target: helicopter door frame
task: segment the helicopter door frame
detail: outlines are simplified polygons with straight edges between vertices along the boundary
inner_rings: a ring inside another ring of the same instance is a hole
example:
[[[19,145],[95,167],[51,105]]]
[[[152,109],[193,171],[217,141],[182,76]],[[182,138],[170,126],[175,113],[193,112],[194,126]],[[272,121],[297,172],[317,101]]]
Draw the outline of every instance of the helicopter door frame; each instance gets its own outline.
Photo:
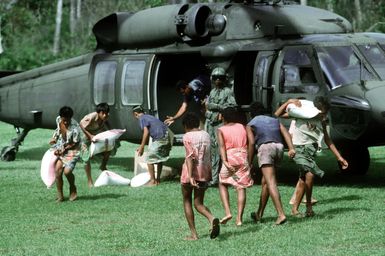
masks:
[[[148,99],[151,105],[149,109],[150,114],[151,114],[158,118],[159,120],[159,114],[158,109],[159,109],[157,97],[158,97],[158,91],[157,93],[158,87],[158,76],[160,67],[162,63],[162,60],[158,59],[154,56],[152,60],[152,68],[149,77],[149,79],[150,77],[152,82],[152,86],[148,88]],[[148,84],[150,85],[150,79],[149,80]]]
[[[120,76],[118,77],[119,81],[117,90],[119,95],[119,103],[117,109],[118,115],[122,126],[133,134],[136,139],[140,140],[142,133],[137,119],[133,116],[132,111],[135,106],[140,105],[146,112],[153,107],[151,97],[152,90],[151,83],[151,76],[155,54],[141,54],[139,55],[124,55],[121,59],[121,65]]]
[[[130,108],[131,110],[135,106],[140,105],[147,110],[152,108],[152,103],[151,94],[152,90],[150,85],[152,69],[153,64],[155,56],[154,54],[144,54],[142,55],[126,55],[122,60],[122,71],[120,85],[120,104],[126,108]]]
[[[100,103],[105,102],[109,105],[115,105],[116,101],[116,86],[118,74],[119,64],[119,58],[110,54],[99,54],[94,56],[91,63],[90,72],[90,89],[91,97],[90,97],[93,108]]]
[[[142,134],[136,119],[132,114],[132,110],[134,106],[140,105],[145,109],[150,109],[151,105],[150,92],[151,94],[150,81],[150,77],[154,54],[141,54],[137,55],[123,54],[100,54],[96,55],[92,61],[90,76],[91,76],[91,104],[95,106],[102,102],[107,102],[110,107],[110,112],[109,121],[114,125],[110,128],[123,128],[130,132],[123,135],[123,138],[129,136],[129,140],[140,140]]]
[[[310,45],[298,45],[294,46],[285,46],[280,52],[276,62],[275,61],[272,79],[272,87],[274,87],[274,96],[272,105],[273,109],[277,109],[280,105],[289,99],[294,98],[299,98],[313,100],[318,95],[325,95],[325,90],[324,81],[322,77],[322,72],[317,61],[313,47]]]
[[[277,53],[273,51],[260,51],[257,56],[254,64],[253,79],[253,85],[252,89],[253,99],[255,101],[261,102],[266,109],[270,110],[271,106],[274,89],[271,85],[270,80],[271,82],[272,65],[276,57]]]
[[[316,59],[314,49],[312,45],[293,45],[284,47],[280,52],[274,66],[272,78],[272,86],[274,90],[272,101],[272,112],[279,108],[279,106],[289,99],[297,98],[310,100],[314,100],[315,97],[319,95],[325,95],[325,84],[319,64]],[[288,119],[283,119],[282,123],[289,128],[290,122]]]

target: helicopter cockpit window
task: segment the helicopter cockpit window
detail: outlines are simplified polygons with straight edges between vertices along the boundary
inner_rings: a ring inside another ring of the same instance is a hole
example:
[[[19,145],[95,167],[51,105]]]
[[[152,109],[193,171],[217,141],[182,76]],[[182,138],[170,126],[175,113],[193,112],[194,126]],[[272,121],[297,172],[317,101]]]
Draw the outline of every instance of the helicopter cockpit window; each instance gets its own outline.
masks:
[[[143,103],[143,89],[144,73],[146,62],[141,60],[133,60],[125,62],[123,69],[122,84],[121,92],[122,98],[122,103],[125,105],[139,105]]]
[[[385,56],[378,46],[374,45],[358,45],[358,47],[362,53],[372,66],[380,77],[384,80],[385,78]]]
[[[314,71],[309,57],[304,49],[292,48],[294,49],[287,49],[284,54],[283,63],[281,71],[280,91],[284,93],[314,93],[318,92],[319,88],[316,80]]]
[[[100,103],[105,102],[111,105],[115,103],[115,77],[117,65],[117,62],[113,61],[102,61],[98,62],[95,68],[95,72],[93,85],[94,95],[94,100],[96,104]]]
[[[352,46],[332,46],[328,47],[317,47],[316,49],[320,65],[332,89],[341,86],[347,85],[358,82],[362,80],[371,80],[375,79],[374,75],[370,73],[368,69],[363,65],[363,63],[354,52]]]

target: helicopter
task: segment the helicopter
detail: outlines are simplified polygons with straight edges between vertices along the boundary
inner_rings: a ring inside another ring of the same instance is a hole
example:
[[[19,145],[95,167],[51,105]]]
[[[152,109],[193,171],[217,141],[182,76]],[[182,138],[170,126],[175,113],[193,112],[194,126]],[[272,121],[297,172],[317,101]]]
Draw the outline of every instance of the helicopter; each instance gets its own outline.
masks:
[[[0,79],[0,120],[15,126],[17,135],[10,145],[1,150],[1,159],[8,161],[14,160],[20,145],[31,129],[40,128],[56,128],[55,118],[60,107],[66,105],[74,109],[74,118],[79,120],[101,102],[107,102],[111,108],[109,120],[112,127],[127,129],[120,139],[132,142],[139,142],[142,134],[136,120],[131,113],[134,106],[141,105],[150,113],[163,120],[177,109],[182,100],[179,92],[175,90],[176,81],[192,79],[198,74],[217,67],[222,67],[227,71],[229,84],[233,90],[238,105],[245,109],[254,101],[262,102],[270,115],[288,98],[299,98],[311,100],[320,95],[330,99],[329,123],[330,135],[349,163],[349,173],[364,174],[368,171],[370,161],[369,146],[385,145],[385,100],[385,33],[354,33],[351,24],[347,19],[332,12],[287,1],[252,1],[248,0],[223,3],[197,3],[186,1],[142,10],[134,13],[128,12],[113,13],[99,20],[92,29],[98,44],[94,52],[17,74],[8,74]],[[183,133],[182,122],[178,121],[170,127],[180,140]],[[188,105],[193,110],[198,107],[193,104]],[[281,120],[288,126],[290,121]]]

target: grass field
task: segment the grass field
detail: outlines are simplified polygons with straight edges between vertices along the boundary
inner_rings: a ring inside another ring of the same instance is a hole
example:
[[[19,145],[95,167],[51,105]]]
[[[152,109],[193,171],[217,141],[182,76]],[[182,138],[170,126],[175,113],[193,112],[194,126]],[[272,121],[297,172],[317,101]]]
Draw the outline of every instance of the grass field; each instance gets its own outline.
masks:
[[[56,189],[47,189],[40,178],[40,161],[48,146],[47,143],[52,131],[39,129],[31,132],[22,145],[15,161],[11,162],[0,162],[0,255],[227,255],[385,255],[385,200],[384,196],[385,174],[385,147],[370,148],[372,160],[369,173],[365,176],[354,177],[338,174],[336,163],[328,150],[320,154],[319,166],[326,171],[325,177],[315,182],[314,195],[319,201],[314,208],[316,217],[299,219],[288,217],[288,222],[281,226],[273,226],[276,215],[273,205],[269,202],[262,223],[253,223],[249,216],[258,204],[260,188],[259,183],[248,190],[243,227],[236,227],[234,221],[222,226],[220,236],[214,240],[210,240],[208,234],[209,225],[202,216],[196,214],[196,225],[200,237],[199,241],[187,242],[182,239],[190,233],[183,213],[180,188],[178,177],[162,182],[160,186],[134,188],[123,186],[112,186],[88,189],[82,163],[77,165],[75,173],[79,199],[74,202],[66,201],[60,204],[55,202]],[[133,175],[135,145],[123,142],[116,156],[110,159],[109,169],[130,179]],[[279,186],[285,211],[289,215],[290,209],[289,200],[298,176],[294,164],[286,159],[279,171]],[[218,190],[210,187],[206,195],[206,204],[216,216],[223,217],[224,213],[220,202]],[[14,135],[13,127],[0,122],[0,147],[6,146]],[[167,165],[178,169],[182,164],[184,151],[182,147],[174,147]],[[231,202],[234,216],[236,194],[230,189]],[[93,176],[95,180],[99,174],[98,163],[93,163]],[[64,187],[68,197],[68,184],[65,179]]]

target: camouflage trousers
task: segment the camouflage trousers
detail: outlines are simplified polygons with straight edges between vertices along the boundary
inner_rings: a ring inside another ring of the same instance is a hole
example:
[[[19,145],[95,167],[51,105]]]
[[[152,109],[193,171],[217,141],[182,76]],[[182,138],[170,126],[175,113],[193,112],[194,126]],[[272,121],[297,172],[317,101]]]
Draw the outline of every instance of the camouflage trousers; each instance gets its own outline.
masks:
[[[211,147],[211,159],[212,175],[212,179],[211,184],[218,184],[219,182],[219,172],[221,165],[221,159],[218,146],[217,137],[217,129],[222,126],[222,122],[213,123],[209,121],[206,119],[205,125],[205,129],[208,134],[210,135]]]

